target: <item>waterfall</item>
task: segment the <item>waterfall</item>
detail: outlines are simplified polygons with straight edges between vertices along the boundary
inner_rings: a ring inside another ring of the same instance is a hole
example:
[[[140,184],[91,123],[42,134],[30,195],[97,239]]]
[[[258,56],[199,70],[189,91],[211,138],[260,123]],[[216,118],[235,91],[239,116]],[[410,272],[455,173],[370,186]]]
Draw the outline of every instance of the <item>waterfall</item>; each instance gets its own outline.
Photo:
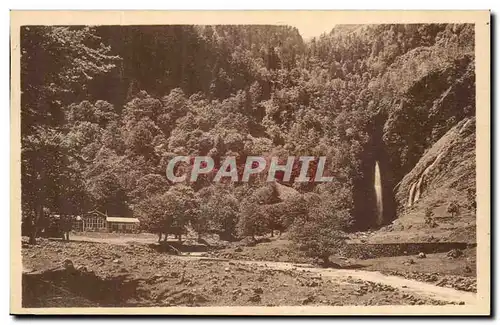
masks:
[[[375,168],[374,187],[376,198],[376,204],[377,222],[380,226],[383,222],[383,211],[382,190],[380,170],[380,169],[378,161],[376,161]]]

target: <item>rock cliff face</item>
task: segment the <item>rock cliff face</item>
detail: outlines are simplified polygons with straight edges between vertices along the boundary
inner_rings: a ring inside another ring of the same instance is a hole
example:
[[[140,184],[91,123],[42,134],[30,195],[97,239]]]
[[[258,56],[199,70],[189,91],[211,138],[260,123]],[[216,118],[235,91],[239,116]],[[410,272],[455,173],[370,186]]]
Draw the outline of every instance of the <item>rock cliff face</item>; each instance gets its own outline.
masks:
[[[357,188],[365,187],[364,191],[359,189],[357,197],[359,215],[375,214],[375,194],[373,185],[376,163],[379,162],[383,204],[383,219],[365,218],[364,225],[370,227],[384,226],[392,222],[398,228],[413,227],[432,228],[431,233],[450,222],[459,227],[471,227],[475,217],[474,202],[475,192],[475,83],[474,64],[468,56],[456,61],[453,66],[434,71],[414,83],[402,97],[395,99],[390,107],[382,108],[379,120],[375,122],[372,143],[368,150],[372,152],[364,162],[366,173]],[[459,211],[452,223],[449,217],[452,204],[457,204]]]
[[[476,191],[475,148],[475,117],[464,119],[451,129],[423,155],[417,164],[403,179],[396,189],[395,194],[398,210],[398,219],[394,224],[402,230],[411,226],[429,233],[442,234],[435,237],[440,240],[463,241],[475,241],[475,195]],[[445,230],[456,230],[451,233],[441,233]],[[465,230],[461,234],[460,229]]]
[[[460,121],[424,153],[412,170],[404,176],[394,189],[394,199],[396,218],[392,223],[381,228],[370,236],[369,241],[376,243],[419,242],[460,242],[475,243],[476,237],[476,221],[475,200],[476,190],[475,117],[467,117]]]
[[[417,164],[403,179],[396,190],[396,199],[400,213],[405,211],[411,208],[424,198],[425,194],[432,190],[445,186],[449,188],[464,191],[475,188],[475,118],[465,118],[449,131],[424,154]],[[454,193],[459,195],[456,199],[465,198],[467,197],[460,197],[460,193]]]
[[[475,116],[475,80],[474,65],[467,56],[461,60],[457,60],[453,66],[432,72],[412,85],[403,97],[395,101],[393,107],[388,108],[388,117],[384,124],[382,139],[388,155],[391,168],[393,172],[393,179],[398,182],[416,165],[426,150],[439,140],[444,134],[464,118]]]

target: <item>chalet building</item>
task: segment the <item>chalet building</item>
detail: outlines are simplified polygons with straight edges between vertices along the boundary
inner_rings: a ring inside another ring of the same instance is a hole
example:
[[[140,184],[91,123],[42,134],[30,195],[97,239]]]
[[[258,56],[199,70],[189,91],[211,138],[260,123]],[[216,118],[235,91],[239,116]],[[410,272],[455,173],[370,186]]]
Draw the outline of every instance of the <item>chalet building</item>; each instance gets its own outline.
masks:
[[[139,229],[139,221],[137,218],[119,217],[110,217],[108,216],[106,220],[106,221],[108,232],[137,232]]]
[[[82,232],[88,231],[95,232],[135,232],[139,230],[139,221],[137,218],[119,217],[112,217],[108,215],[97,210],[93,210],[83,216],[77,216],[74,220],[72,230]]]
[[[100,211],[94,210],[95,211],[91,211],[82,217],[82,231],[90,231],[105,232],[107,231],[107,227],[106,222],[107,214],[101,213]]]

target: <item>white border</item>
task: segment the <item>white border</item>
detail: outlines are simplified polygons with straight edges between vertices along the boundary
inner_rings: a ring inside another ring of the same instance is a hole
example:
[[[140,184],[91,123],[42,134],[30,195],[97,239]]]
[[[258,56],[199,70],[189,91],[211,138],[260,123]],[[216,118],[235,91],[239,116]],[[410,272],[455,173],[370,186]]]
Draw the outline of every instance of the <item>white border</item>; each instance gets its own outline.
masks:
[[[172,2],[145,0],[130,3],[114,1],[107,2],[94,0],[88,0],[84,2],[72,3],[59,1],[5,1],[6,7],[2,14],[3,29],[2,40],[4,45],[9,44],[9,14],[7,9],[104,9],[172,9],[282,9],[437,9],[493,9],[494,14],[499,12],[499,2],[491,0],[459,1],[438,1],[421,0],[417,2],[387,1],[370,1],[324,2],[315,0],[301,1],[292,0],[284,1],[254,0],[250,2],[224,1],[217,0],[209,1],[192,1]],[[1,194],[0,198],[7,220],[10,213],[10,188],[7,181],[9,177],[9,154],[4,154],[4,158],[0,162],[0,167],[4,181],[0,187]],[[1,112],[0,121],[4,127],[0,127],[0,145],[4,152],[9,153],[10,136],[9,109],[4,108]],[[1,271],[4,282],[4,293],[1,298],[1,305],[4,309],[2,313],[2,324],[10,324],[14,321],[12,317],[8,317],[9,293],[7,289],[10,285],[9,272],[7,267]],[[9,74],[8,62],[10,51],[5,50],[0,53],[3,57],[1,68],[5,79],[2,89],[2,95],[6,107],[10,107]],[[9,232],[10,226],[3,227],[2,246],[4,258],[8,256],[10,243]],[[103,324],[105,320],[91,319],[78,320],[82,323]],[[107,322],[116,323],[124,321],[138,323],[145,319],[121,320],[107,320]],[[492,201],[499,202],[500,196],[497,192]],[[435,320],[421,319],[427,323],[438,322]],[[498,113],[493,123],[497,124],[499,120]],[[498,89],[498,84],[491,90],[495,93]],[[498,146],[499,141],[495,133],[495,142]],[[497,222],[494,231],[498,231],[499,223]],[[63,319],[68,323],[75,320]],[[497,77],[498,65],[494,72]],[[259,320],[259,322],[266,322],[272,320]],[[346,320],[333,320],[337,322],[343,322]],[[53,319],[44,320],[53,323]],[[498,299],[495,299],[497,303],[495,307],[498,307]],[[168,322],[176,322],[173,318]],[[448,320],[444,322],[454,322],[454,320]],[[496,185],[499,178],[495,177]],[[496,108],[493,102],[492,109]],[[496,46],[495,41],[491,46]],[[491,294],[496,295],[496,290]],[[412,321],[408,319],[404,321]]]

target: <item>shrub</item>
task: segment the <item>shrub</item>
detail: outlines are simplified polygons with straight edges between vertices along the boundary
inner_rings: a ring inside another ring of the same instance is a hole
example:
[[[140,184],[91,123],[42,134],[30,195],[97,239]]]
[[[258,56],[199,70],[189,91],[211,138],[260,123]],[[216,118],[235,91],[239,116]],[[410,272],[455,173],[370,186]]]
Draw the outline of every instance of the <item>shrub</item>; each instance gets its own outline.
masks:
[[[457,216],[459,213],[459,204],[455,201],[453,201],[448,204],[447,211],[451,216],[452,217]]]
[[[305,217],[296,219],[292,227],[291,237],[298,249],[305,252],[308,256],[322,260],[322,265],[327,266],[330,264],[329,258],[332,254],[339,253],[345,244],[346,236],[344,231],[349,227],[352,219],[349,209],[339,209],[340,205],[334,197],[326,196],[322,195],[321,200],[313,200],[317,197],[311,197],[309,211]]]
[[[198,193],[201,201],[200,214],[195,229],[200,235],[205,232],[213,232],[218,233],[221,239],[227,240],[231,240],[234,238],[239,217],[239,203],[232,193],[222,186],[214,186],[207,188],[205,188]]]

